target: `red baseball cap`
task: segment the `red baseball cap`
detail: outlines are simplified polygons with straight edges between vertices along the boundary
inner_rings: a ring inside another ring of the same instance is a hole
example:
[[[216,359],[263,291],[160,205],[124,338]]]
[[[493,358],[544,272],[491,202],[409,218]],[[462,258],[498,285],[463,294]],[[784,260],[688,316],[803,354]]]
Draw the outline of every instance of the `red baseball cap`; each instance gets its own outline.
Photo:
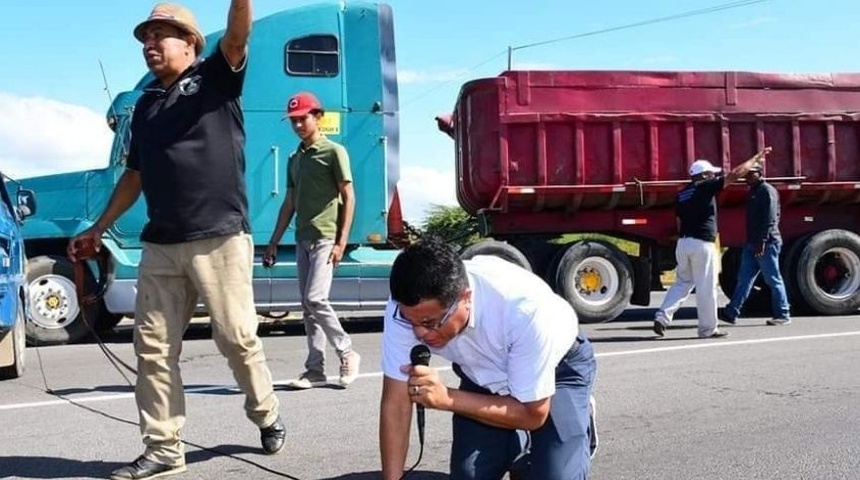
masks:
[[[323,108],[316,96],[308,92],[301,92],[291,97],[287,104],[285,117],[303,117],[314,110],[323,110]]]

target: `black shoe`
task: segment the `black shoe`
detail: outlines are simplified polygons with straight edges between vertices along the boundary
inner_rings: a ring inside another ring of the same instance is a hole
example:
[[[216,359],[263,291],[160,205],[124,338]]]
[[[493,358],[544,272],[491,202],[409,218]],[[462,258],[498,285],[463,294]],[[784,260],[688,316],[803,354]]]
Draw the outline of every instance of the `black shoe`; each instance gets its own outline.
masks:
[[[735,325],[737,321],[737,318],[732,318],[728,316],[723,308],[719,308],[717,314],[718,318],[722,321],[730,324]]]
[[[268,427],[260,429],[262,446],[266,454],[272,455],[281,451],[285,445],[285,439],[286,433],[284,425],[279,416],[272,425]]]
[[[661,323],[657,321],[654,321],[653,328],[653,332],[659,337],[664,337],[665,333],[665,326]]]
[[[171,466],[155,462],[140,455],[134,462],[112,472],[110,478],[113,480],[145,480],[186,472],[186,465]]]

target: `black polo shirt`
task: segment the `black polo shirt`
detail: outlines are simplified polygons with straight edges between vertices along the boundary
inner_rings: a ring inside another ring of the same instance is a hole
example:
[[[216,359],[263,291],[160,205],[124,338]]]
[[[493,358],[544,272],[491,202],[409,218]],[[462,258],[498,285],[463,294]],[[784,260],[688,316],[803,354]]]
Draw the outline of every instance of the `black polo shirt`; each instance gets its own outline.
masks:
[[[212,55],[196,62],[171,86],[165,89],[156,81],[147,88],[137,103],[131,125],[131,140],[127,168],[140,172],[149,220],[142,231],[141,240],[161,244],[177,243],[236,233],[242,231],[250,232],[245,182],[244,125],[240,101],[245,71],[244,65],[237,73],[233,71],[219,48]]]
[[[710,242],[715,241],[717,232],[717,212],[716,195],[723,189],[724,183],[722,175],[704,181],[690,183],[676,195],[676,214],[680,221],[680,237],[691,237]]]

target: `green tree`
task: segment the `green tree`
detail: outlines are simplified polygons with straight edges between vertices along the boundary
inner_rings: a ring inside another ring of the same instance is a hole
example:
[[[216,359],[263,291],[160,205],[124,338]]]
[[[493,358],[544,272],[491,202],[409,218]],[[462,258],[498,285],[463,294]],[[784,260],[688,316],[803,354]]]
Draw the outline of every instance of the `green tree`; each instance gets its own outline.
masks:
[[[436,235],[461,248],[472,244],[479,240],[477,219],[458,206],[434,205],[430,205],[429,212],[422,225],[421,230],[422,234],[431,234]]]

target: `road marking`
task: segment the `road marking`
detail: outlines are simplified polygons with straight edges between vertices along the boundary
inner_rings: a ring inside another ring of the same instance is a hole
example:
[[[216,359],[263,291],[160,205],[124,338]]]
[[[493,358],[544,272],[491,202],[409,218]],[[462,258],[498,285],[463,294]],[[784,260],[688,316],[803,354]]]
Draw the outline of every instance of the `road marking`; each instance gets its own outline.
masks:
[[[860,335],[860,331],[855,331],[851,332],[846,332],[823,334],[758,339],[730,341],[715,339],[706,343],[701,343],[662,347],[612,352],[597,353],[596,357],[601,358],[665,352],[722,347],[742,345],[750,345],[788,341],[811,340],[854,336]],[[660,340],[654,339],[659,342]]]
[[[860,336],[860,331],[834,333],[745,340],[732,341],[716,340],[702,343],[611,352],[596,353],[596,357],[604,358],[699,349],[746,345],[751,345],[780,342],[823,339],[856,336]],[[135,398],[133,393],[124,393],[89,397],[61,399],[36,402],[0,405],[0,411],[29,409],[63,405],[93,403]],[[235,385],[223,385],[205,387],[191,388],[185,389],[186,394],[205,393],[227,389],[239,391]],[[382,372],[370,372],[358,375],[359,378],[373,378],[382,376]],[[274,381],[276,388],[283,386],[288,380]],[[337,377],[329,377],[329,381],[336,385]],[[451,370],[449,366],[437,369],[443,371]]]

